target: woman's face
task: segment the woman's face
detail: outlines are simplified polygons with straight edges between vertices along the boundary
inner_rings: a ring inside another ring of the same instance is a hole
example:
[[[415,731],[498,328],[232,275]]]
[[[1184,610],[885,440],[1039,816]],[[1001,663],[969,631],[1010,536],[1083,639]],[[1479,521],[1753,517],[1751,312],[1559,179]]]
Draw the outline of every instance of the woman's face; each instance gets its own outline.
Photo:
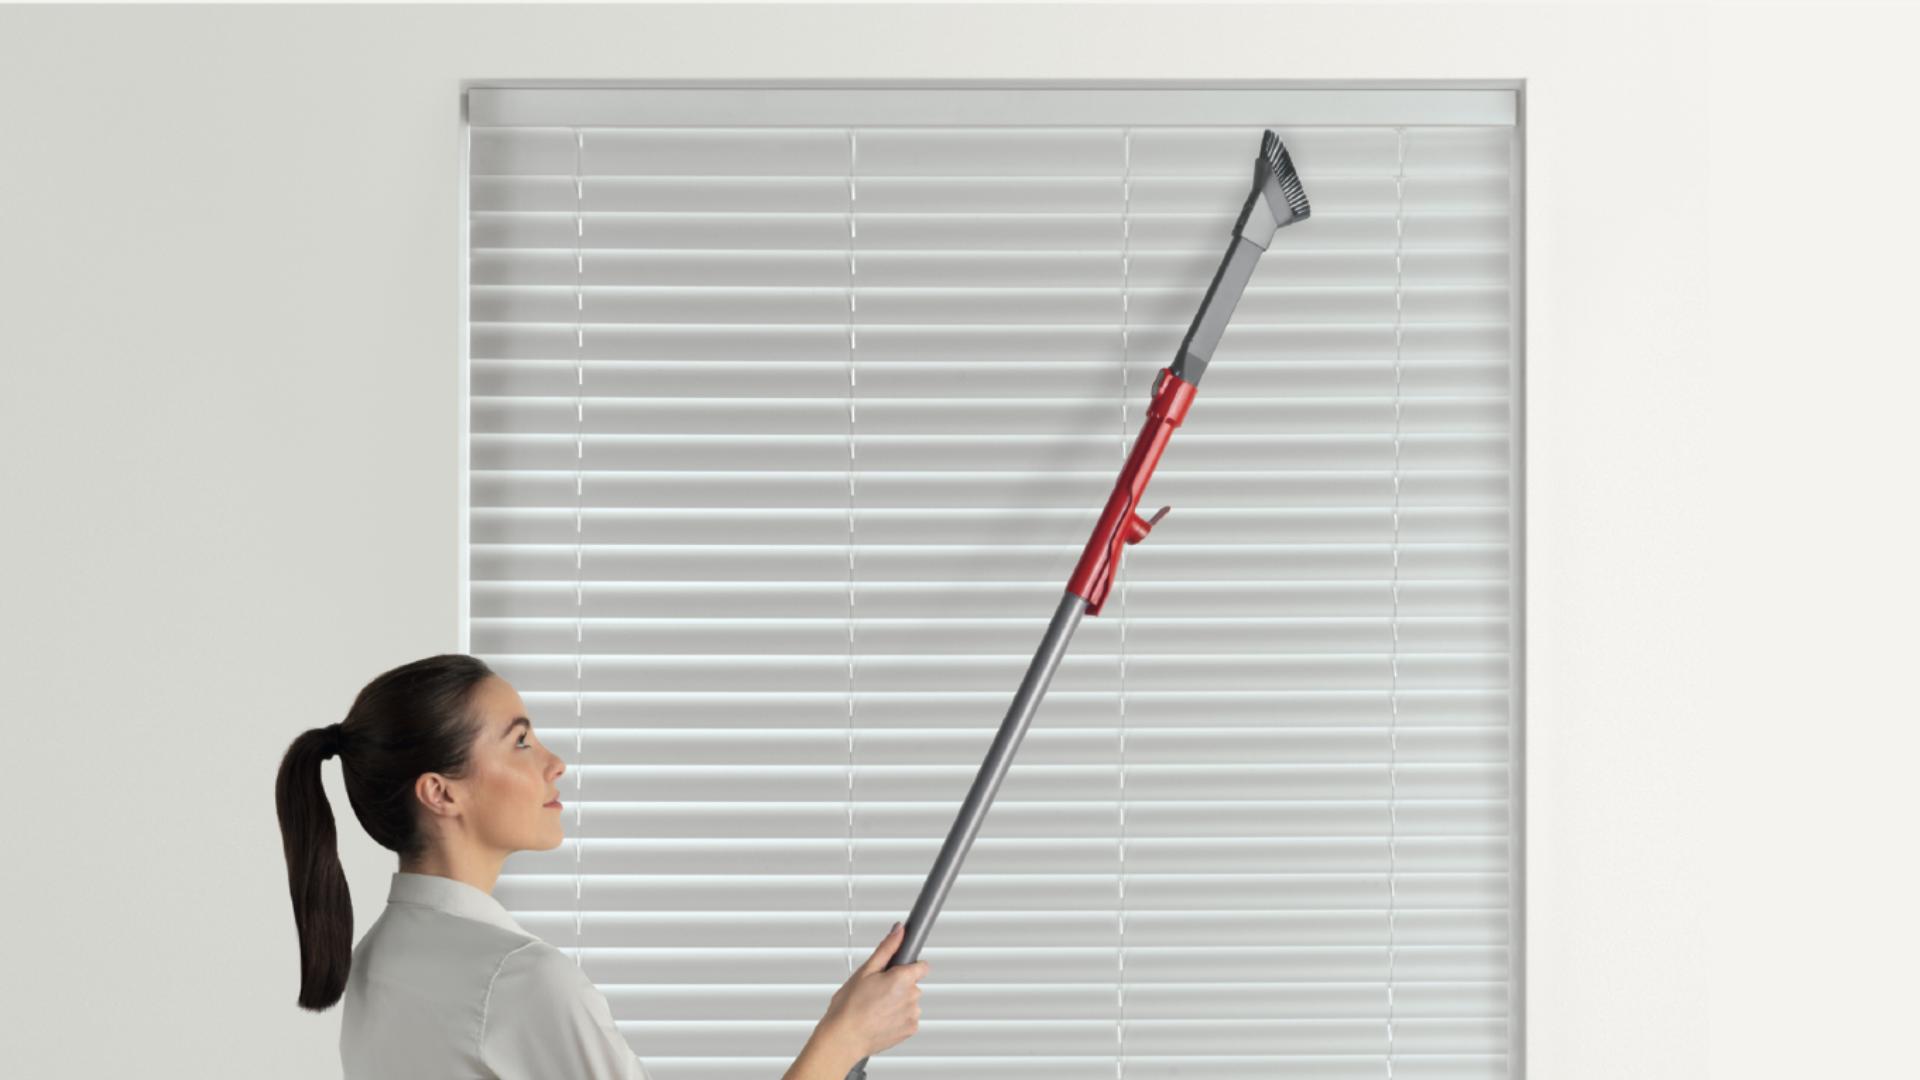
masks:
[[[538,742],[520,696],[507,681],[494,675],[477,686],[473,700],[479,725],[467,776],[456,783],[466,796],[463,816],[470,839],[487,848],[502,851],[556,849],[564,837],[557,779],[565,770],[564,762]]]

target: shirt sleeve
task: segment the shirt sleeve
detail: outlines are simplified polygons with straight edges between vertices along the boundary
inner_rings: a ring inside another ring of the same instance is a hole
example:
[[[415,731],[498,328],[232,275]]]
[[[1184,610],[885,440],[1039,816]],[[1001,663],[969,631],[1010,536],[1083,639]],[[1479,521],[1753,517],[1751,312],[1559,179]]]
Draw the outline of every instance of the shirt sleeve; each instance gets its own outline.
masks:
[[[481,1060],[502,1080],[649,1080],[648,1074],[614,1022],[605,997],[571,958],[544,941],[532,941],[504,957],[490,984],[481,1031]]]

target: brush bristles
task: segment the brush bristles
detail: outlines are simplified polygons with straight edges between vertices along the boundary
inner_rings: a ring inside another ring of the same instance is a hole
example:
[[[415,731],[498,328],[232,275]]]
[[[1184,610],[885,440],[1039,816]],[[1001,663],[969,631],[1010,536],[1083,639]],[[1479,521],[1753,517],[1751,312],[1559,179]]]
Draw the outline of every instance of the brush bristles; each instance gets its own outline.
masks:
[[[1296,170],[1283,143],[1270,129],[1263,134],[1261,154],[1272,171],[1294,215],[1301,218],[1310,216],[1310,206]]]

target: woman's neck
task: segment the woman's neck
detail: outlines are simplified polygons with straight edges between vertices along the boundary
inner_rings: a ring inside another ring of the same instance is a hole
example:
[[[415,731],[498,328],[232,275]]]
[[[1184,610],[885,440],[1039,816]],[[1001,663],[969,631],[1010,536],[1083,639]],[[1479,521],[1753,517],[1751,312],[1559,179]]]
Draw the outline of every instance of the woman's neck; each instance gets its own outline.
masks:
[[[398,869],[402,872],[442,876],[463,882],[491,894],[506,858],[503,854],[447,849],[432,849],[411,863],[403,859]]]

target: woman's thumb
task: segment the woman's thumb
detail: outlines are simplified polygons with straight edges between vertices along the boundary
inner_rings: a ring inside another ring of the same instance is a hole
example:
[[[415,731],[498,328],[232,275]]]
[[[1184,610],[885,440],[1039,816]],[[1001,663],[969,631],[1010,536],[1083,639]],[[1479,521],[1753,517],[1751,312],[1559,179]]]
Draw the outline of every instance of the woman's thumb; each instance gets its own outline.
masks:
[[[896,922],[888,934],[875,949],[864,969],[870,972],[881,970],[897,949],[903,923]]]

